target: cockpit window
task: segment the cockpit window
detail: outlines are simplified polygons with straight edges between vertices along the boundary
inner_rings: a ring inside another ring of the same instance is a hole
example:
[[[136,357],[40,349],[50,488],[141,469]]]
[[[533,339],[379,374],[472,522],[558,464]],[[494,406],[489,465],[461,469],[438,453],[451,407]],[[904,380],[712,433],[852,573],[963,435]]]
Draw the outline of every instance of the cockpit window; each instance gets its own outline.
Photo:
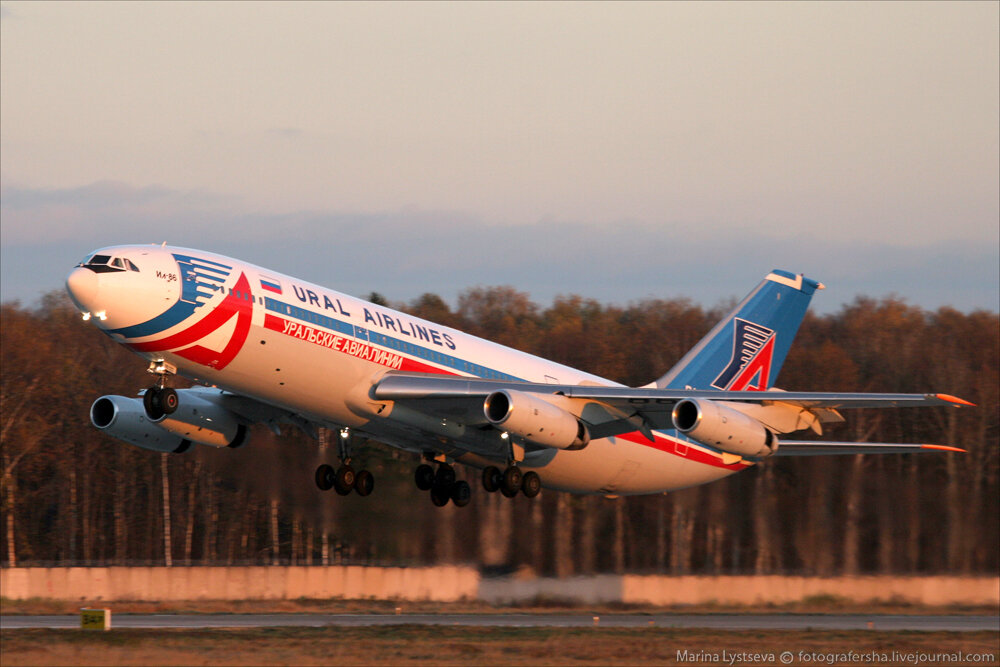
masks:
[[[127,258],[115,257],[111,257],[110,255],[96,254],[81,264],[84,268],[88,268],[97,273],[116,272],[129,270],[137,272],[140,270]]]

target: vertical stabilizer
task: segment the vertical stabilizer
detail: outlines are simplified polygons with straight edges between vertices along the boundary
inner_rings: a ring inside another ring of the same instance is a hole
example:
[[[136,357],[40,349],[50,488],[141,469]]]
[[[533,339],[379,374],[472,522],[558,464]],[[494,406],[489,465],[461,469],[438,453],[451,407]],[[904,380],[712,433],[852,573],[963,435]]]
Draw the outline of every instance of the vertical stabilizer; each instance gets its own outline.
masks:
[[[774,270],[666,374],[655,382],[656,387],[673,389],[766,390],[775,382],[813,295],[823,285],[813,280],[784,271]]]

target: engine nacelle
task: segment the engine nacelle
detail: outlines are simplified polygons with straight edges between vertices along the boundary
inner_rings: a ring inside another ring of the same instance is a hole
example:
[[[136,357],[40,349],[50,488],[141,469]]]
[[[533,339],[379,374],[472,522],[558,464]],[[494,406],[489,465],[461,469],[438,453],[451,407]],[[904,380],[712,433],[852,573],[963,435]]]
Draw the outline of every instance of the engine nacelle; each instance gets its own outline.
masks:
[[[231,411],[200,395],[203,390],[195,389],[178,390],[178,408],[172,414],[166,414],[152,422],[160,428],[200,444],[218,447],[238,447],[244,444],[247,438],[248,429],[236,417]]]
[[[91,406],[90,413],[92,424],[112,437],[148,450],[163,452],[182,453],[191,447],[191,441],[177,434],[166,431],[150,421],[146,415],[142,400],[113,395],[99,397]]]
[[[484,413],[487,420],[492,424],[530,443],[559,449],[574,450],[585,448],[589,441],[589,434],[585,425],[574,415],[546,401],[524,392],[503,389],[492,393],[484,400]]]
[[[677,430],[701,443],[729,453],[752,458],[760,458],[770,456],[777,451],[779,444],[777,438],[757,420],[734,409],[710,400],[685,399],[676,404],[672,413],[672,421]]]

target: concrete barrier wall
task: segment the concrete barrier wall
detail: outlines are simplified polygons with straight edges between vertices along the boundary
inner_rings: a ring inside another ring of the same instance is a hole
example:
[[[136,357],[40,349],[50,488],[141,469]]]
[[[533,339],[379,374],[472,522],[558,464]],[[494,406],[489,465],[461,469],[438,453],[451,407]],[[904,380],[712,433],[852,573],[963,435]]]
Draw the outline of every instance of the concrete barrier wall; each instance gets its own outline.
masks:
[[[947,576],[905,577],[860,576],[852,577],[734,576],[707,577],[701,576],[684,576],[676,577],[627,575],[622,578],[622,601],[626,603],[659,605],[700,604],[714,603],[732,605],[765,604],[782,604],[820,597],[834,597],[858,602],[891,601],[922,605],[1000,605],[1000,577],[951,577]]]
[[[718,604],[726,605],[781,604],[828,596],[860,602],[891,601],[921,605],[953,605],[1000,606],[1000,577],[846,577],[824,578],[780,576],[671,576],[607,575],[567,578],[482,578],[475,568],[459,566],[408,568],[344,566],[282,566],[274,567],[172,567],[0,568],[0,595],[14,600],[38,598],[92,601],[240,600],[257,599],[373,599],[446,602],[475,599],[494,604],[559,601],[589,604],[616,603],[662,606]]]
[[[479,574],[474,568],[455,566],[416,568],[387,568],[348,566],[307,567],[117,567],[67,568],[3,568],[0,572],[0,595],[10,599],[44,598],[94,601],[295,599],[300,598],[384,599],[442,601],[474,600],[478,595]]]
[[[562,579],[484,579],[479,588],[479,599],[494,604],[513,604],[537,601],[574,601],[584,603],[614,603],[661,606],[718,604],[723,605],[784,604],[822,597],[833,597],[862,603],[879,601],[926,605],[949,605],[1000,606],[1000,577],[882,577],[876,576],[827,578],[783,576],[609,576]]]

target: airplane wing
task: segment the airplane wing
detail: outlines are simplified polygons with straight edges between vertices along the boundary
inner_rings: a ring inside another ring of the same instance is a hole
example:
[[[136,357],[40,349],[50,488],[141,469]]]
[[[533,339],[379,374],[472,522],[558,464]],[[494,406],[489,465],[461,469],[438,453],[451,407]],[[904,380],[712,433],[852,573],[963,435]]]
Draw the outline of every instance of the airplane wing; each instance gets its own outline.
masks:
[[[374,390],[374,397],[380,400],[447,398],[483,398],[496,390],[509,389],[532,393],[561,395],[566,397],[600,401],[619,407],[630,407],[643,413],[670,412],[675,404],[681,400],[698,398],[753,403],[780,402],[803,407],[848,408],[888,408],[892,407],[969,406],[974,404],[946,394],[859,393],[759,391],[680,390],[593,385],[566,385],[502,381],[431,374],[387,373],[377,384]]]
[[[434,414],[447,409],[451,418],[461,417],[469,424],[489,422],[484,415],[484,401],[496,392],[513,391],[558,400],[586,425],[592,438],[602,438],[638,431],[653,441],[652,430],[675,428],[671,415],[676,405],[684,400],[698,400],[734,406],[780,434],[809,427],[821,434],[821,423],[842,421],[838,409],[946,406],[959,407],[973,404],[948,394],[846,393],[819,392],[683,390],[594,385],[565,385],[503,381],[426,374],[390,373],[382,377],[372,389],[371,396],[377,400],[401,401],[413,408]],[[778,451],[787,456],[803,455],[889,452],[907,453],[931,450],[964,451],[939,446],[782,440]]]

